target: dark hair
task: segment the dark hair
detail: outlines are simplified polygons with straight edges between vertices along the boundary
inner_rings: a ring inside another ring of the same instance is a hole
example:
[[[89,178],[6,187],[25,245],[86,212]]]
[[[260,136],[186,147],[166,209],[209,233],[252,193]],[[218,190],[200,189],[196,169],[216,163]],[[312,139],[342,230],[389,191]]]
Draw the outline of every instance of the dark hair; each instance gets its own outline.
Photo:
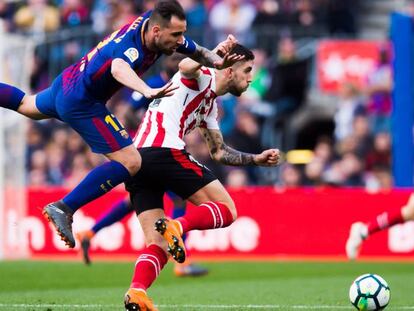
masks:
[[[150,18],[150,22],[157,23],[163,26],[167,25],[171,20],[172,16],[176,16],[179,20],[185,20],[186,18],[185,13],[180,3],[176,0],[159,0],[152,12]]]
[[[230,54],[237,54],[243,56],[244,56],[243,62],[244,61],[254,60],[254,55],[252,51],[244,46],[240,44],[236,44],[231,51]]]

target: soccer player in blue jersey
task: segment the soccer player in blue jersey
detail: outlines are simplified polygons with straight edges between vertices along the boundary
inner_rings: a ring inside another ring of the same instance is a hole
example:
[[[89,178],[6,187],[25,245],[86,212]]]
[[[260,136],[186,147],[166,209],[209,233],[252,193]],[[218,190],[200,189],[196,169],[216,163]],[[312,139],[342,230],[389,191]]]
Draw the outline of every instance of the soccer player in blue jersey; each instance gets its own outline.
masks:
[[[81,135],[94,152],[104,154],[110,161],[95,168],[65,197],[44,207],[43,213],[53,225],[64,242],[72,249],[76,244],[72,231],[73,213],[82,206],[106,193],[138,172],[141,165],[141,157],[138,151],[133,147],[131,138],[117,119],[105,106],[106,101],[121,88],[125,86],[142,94],[147,98],[153,99],[173,95],[175,88],[170,82],[160,88],[151,88],[140,78],[162,54],[170,55],[177,51],[187,55],[199,63],[212,67],[221,68],[227,67],[240,60],[240,56],[226,54],[223,58],[183,36],[186,29],[185,14],[180,4],[175,0],[160,0],[152,11],[147,12],[134,21],[108,36],[77,63],[65,69],[53,82],[51,87],[35,95],[27,95],[19,89],[8,84],[0,83],[0,107],[16,111],[32,119],[56,118],[68,124]]]

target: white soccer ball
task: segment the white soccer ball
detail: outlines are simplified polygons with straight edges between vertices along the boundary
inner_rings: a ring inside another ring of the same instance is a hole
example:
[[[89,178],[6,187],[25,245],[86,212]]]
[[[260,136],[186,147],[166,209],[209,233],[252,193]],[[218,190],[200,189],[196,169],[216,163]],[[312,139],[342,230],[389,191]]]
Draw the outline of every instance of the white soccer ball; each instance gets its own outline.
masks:
[[[359,310],[367,311],[378,310],[383,310],[388,304],[390,300],[390,289],[386,281],[381,277],[375,274],[365,274],[358,277],[352,284],[349,291],[349,297],[352,304]]]

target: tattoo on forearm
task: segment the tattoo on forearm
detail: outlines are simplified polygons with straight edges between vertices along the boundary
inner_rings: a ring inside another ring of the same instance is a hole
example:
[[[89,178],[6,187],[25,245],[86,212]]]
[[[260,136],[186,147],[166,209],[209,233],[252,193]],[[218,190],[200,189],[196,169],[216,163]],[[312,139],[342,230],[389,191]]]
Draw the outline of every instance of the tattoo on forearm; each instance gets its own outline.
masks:
[[[191,55],[191,58],[197,62],[207,67],[214,67],[215,62],[220,60],[221,59],[218,55],[207,49],[201,46],[197,45],[197,47],[195,53]]]
[[[221,162],[227,165],[240,166],[253,165],[255,164],[254,159],[254,154],[244,153],[236,150],[224,145],[222,149],[223,149],[224,153],[222,157]]]
[[[222,135],[220,131],[214,132],[206,130],[202,132],[205,140],[208,145],[210,152],[213,158],[222,163],[226,165],[237,166],[255,165],[254,158],[255,155],[238,151],[228,146],[224,143]]]

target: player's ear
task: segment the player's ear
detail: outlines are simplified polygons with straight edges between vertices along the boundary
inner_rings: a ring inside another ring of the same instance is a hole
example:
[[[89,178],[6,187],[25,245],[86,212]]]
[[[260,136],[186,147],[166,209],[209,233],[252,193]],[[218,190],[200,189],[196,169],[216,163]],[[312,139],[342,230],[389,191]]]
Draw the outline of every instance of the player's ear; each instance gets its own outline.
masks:
[[[154,35],[158,37],[160,34],[161,28],[159,24],[154,24],[156,25],[152,26],[152,31]]]
[[[234,71],[232,67],[229,67],[225,69],[227,78],[230,79],[233,77]]]

